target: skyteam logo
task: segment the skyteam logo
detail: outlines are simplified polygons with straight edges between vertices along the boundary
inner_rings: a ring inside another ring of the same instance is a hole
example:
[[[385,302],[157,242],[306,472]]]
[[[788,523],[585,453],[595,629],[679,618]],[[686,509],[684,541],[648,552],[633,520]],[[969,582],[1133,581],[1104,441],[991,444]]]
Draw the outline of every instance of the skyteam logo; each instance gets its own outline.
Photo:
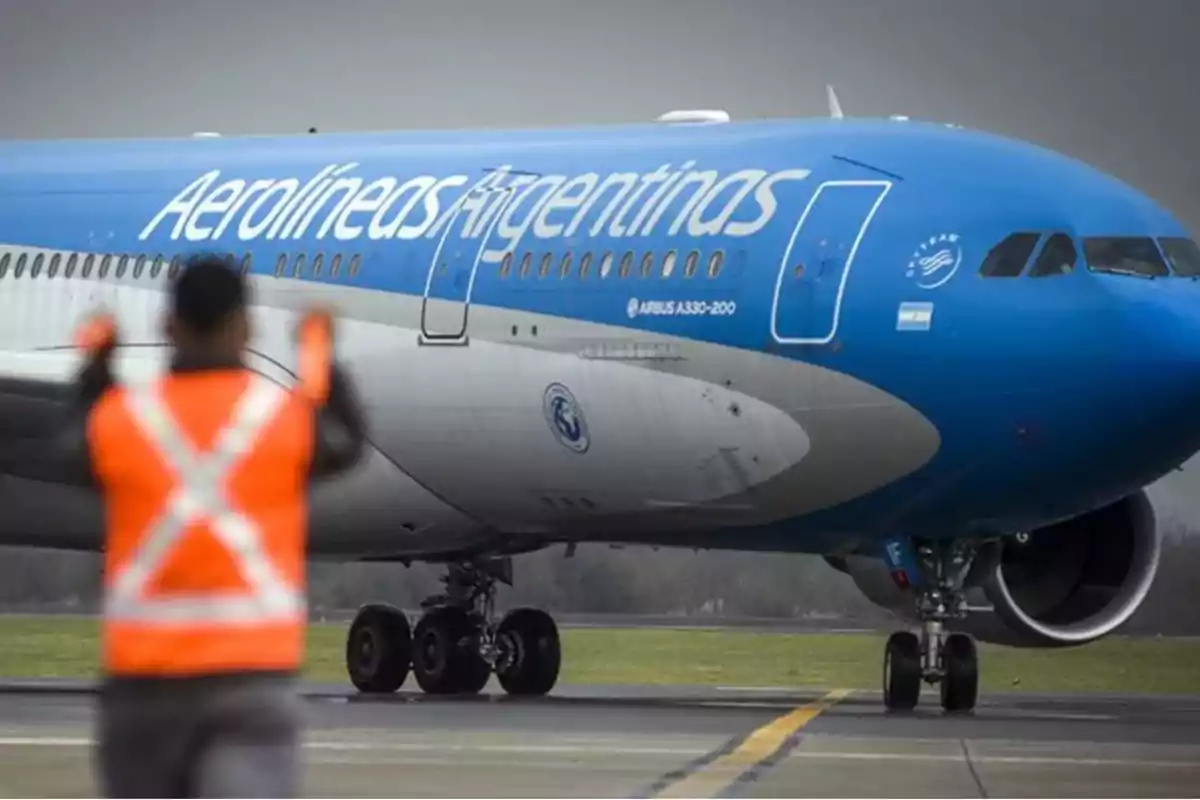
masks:
[[[919,245],[913,253],[907,266],[907,276],[914,279],[917,286],[924,289],[934,289],[943,285],[953,278],[962,262],[963,254],[959,242],[960,236],[955,233],[944,233],[930,237]]]
[[[585,453],[591,444],[587,426],[582,410],[572,393],[563,384],[551,383],[544,392],[543,411],[552,433],[563,446],[577,453]]]

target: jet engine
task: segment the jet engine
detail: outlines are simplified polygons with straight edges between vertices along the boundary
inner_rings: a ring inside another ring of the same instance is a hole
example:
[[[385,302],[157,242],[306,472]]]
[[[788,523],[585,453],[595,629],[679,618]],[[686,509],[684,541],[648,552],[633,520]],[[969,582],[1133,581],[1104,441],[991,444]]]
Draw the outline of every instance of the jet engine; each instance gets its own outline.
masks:
[[[1142,604],[1157,574],[1162,542],[1151,504],[1143,490],[1110,505],[1028,533],[981,545],[963,587],[970,607],[991,606],[992,611],[972,612],[966,619],[953,622],[949,627],[972,634],[981,641],[1025,647],[1059,647],[1085,644],[1110,634],[1128,620]],[[907,620],[917,621],[914,592],[897,586],[882,559],[862,554],[826,559],[833,567],[848,574],[869,600]]]

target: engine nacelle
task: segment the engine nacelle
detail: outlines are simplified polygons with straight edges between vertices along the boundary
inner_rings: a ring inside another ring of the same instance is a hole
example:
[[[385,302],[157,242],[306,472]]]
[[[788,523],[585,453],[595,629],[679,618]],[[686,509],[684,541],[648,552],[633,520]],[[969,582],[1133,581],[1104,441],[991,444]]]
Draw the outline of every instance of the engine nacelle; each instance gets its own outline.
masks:
[[[1085,644],[1112,633],[1134,614],[1146,597],[1158,571],[1162,542],[1152,507],[1143,490],[1117,502],[1072,519],[985,547],[978,556],[965,588],[971,606],[991,605],[993,613],[977,612],[949,627],[971,633],[982,641],[1026,647],[1059,647]],[[849,555],[833,566],[846,572],[869,600],[907,620],[917,621],[913,591],[897,587],[882,559]]]

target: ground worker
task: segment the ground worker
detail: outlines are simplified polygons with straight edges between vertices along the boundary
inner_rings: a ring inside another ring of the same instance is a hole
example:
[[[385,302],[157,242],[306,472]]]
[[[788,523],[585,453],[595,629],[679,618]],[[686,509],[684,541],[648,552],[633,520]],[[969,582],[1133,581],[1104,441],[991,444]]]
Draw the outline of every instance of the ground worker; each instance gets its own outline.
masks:
[[[169,371],[149,384],[123,386],[113,381],[110,361],[119,339],[112,321],[101,318],[82,331],[80,343],[89,354],[77,380],[77,432],[58,430],[40,448],[26,441],[22,465],[5,456],[0,471],[54,480],[71,470],[102,492],[106,521],[104,576],[103,673],[97,728],[96,765],[103,794],[110,797],[294,797],[299,790],[301,715],[295,680],[302,661],[305,632],[306,479],[344,471],[357,463],[364,446],[364,422],[351,385],[333,361],[333,322],[327,314],[310,313],[299,327],[299,385],[290,391],[248,369],[242,357],[250,337],[248,288],[235,263],[219,257],[196,257],[175,278],[165,332],[174,349]]]

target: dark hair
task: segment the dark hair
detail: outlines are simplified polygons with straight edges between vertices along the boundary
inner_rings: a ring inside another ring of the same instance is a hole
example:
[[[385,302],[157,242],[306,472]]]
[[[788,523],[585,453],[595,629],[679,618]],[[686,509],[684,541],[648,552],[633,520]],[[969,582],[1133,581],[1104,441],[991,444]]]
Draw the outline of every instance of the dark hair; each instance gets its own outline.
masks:
[[[187,258],[183,269],[175,280],[172,289],[172,311],[178,321],[197,335],[205,336],[216,332],[236,313],[244,309],[248,301],[248,288],[233,257],[223,255],[203,254]]]

